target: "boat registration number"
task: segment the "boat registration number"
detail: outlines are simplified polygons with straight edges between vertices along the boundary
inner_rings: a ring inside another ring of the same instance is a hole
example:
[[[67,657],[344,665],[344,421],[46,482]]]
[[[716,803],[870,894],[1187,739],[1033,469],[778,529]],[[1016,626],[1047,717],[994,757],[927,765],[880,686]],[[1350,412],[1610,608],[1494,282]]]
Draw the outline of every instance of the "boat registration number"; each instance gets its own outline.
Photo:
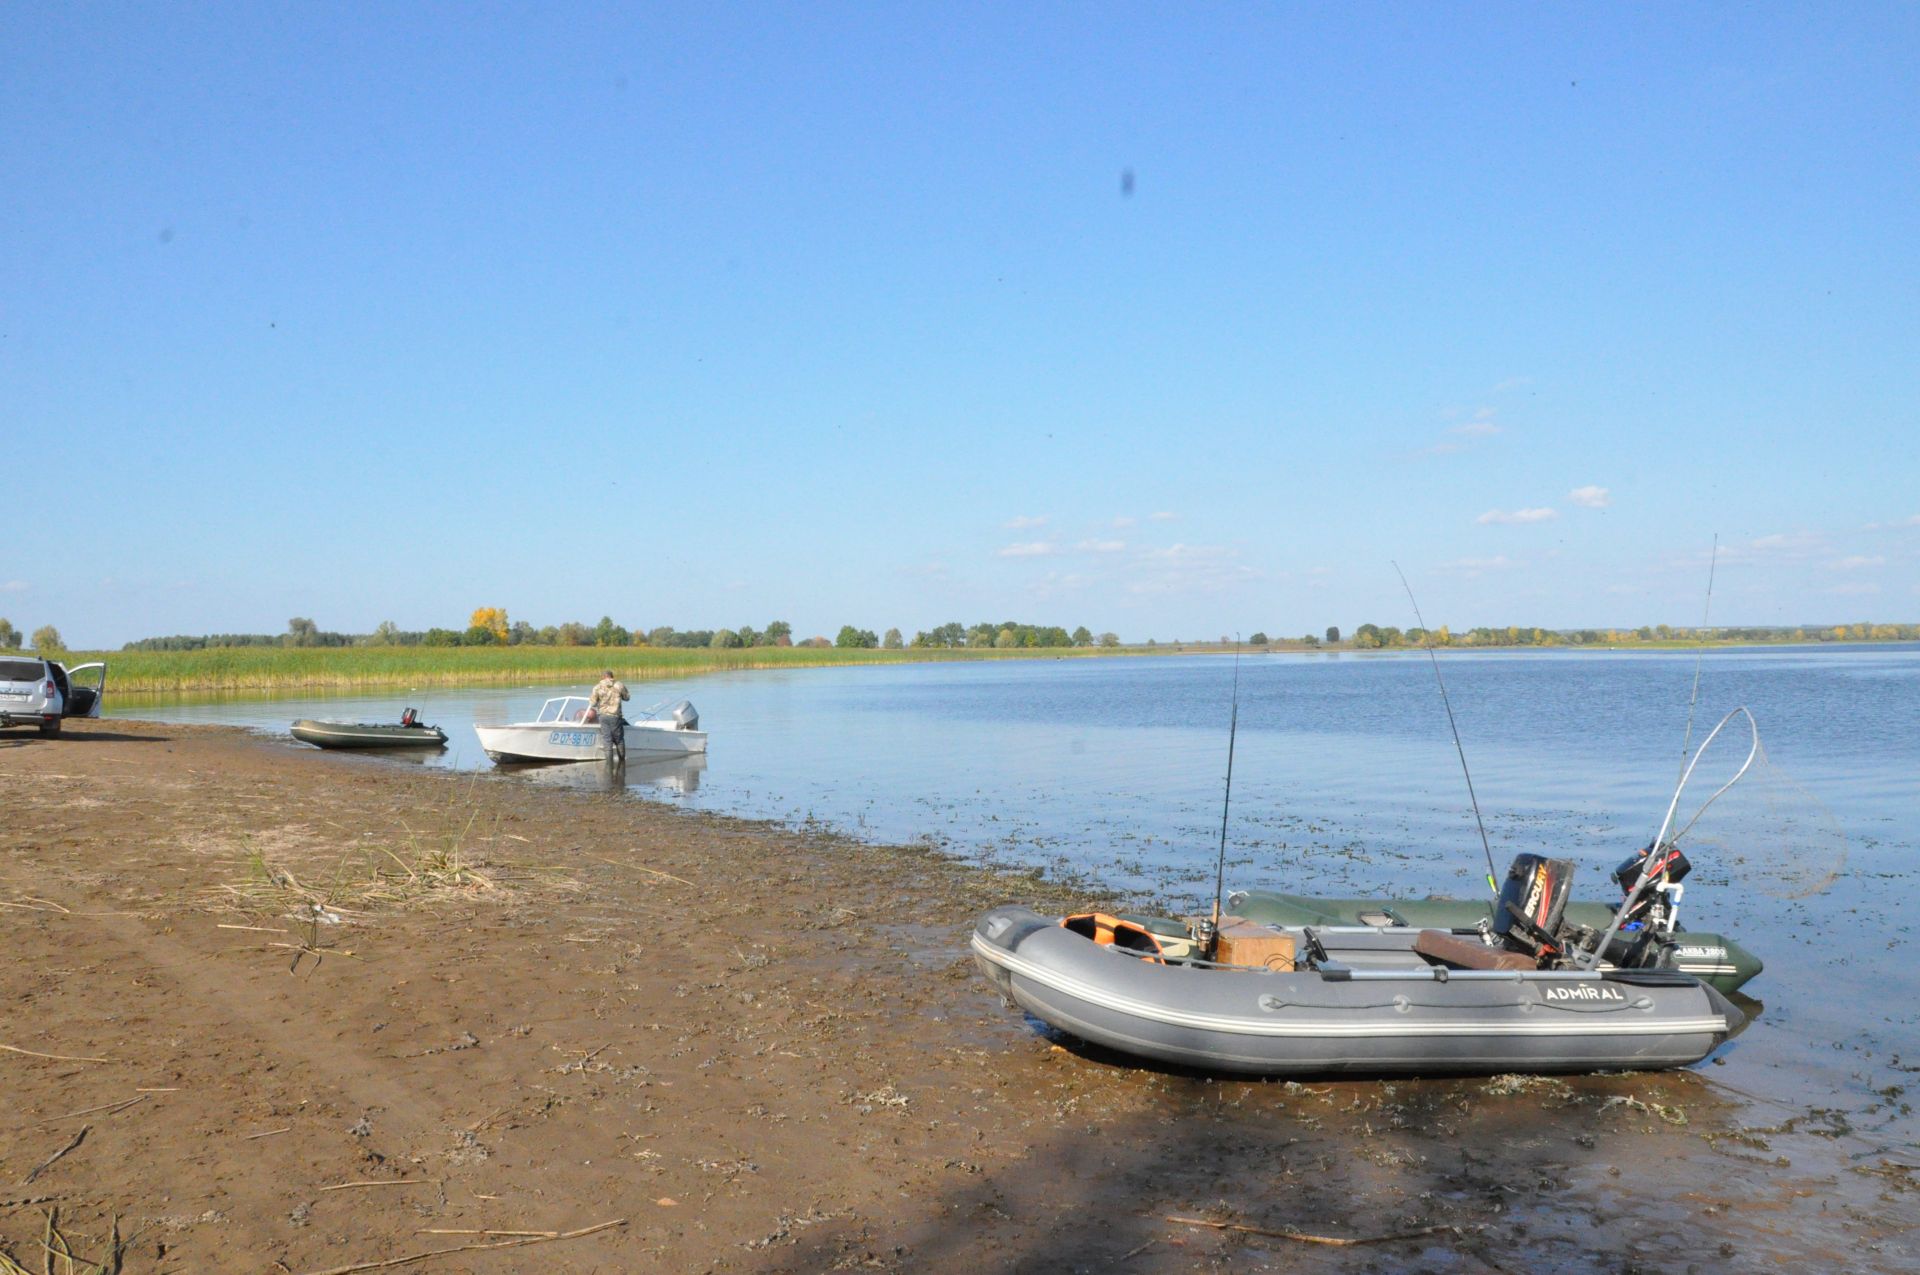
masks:
[[[596,730],[558,730],[550,732],[549,743],[554,745],[588,747],[599,746],[602,741],[600,732]]]

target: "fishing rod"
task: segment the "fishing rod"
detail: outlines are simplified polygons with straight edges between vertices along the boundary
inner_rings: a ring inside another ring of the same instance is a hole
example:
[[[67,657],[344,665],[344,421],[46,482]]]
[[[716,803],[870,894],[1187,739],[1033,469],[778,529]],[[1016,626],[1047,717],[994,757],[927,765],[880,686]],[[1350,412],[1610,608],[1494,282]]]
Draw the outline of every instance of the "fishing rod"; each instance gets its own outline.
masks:
[[[1707,809],[1746,774],[1760,755],[1760,740],[1756,722],[1748,709],[1742,705],[1728,713],[1704,740],[1701,748],[1686,765],[1655,837],[1642,863],[1641,870],[1606,930],[1597,938],[1592,949],[1579,949],[1574,953],[1576,966],[1583,969],[1596,968],[1638,898],[1657,873],[1658,849],[1664,844],[1676,844],[1683,839]],[[1682,795],[1696,766],[1719,733],[1738,717],[1744,716],[1750,733],[1750,747],[1745,759],[1734,775],[1715,790],[1680,831],[1669,838]]]
[[[1401,580],[1422,631],[1423,645],[1427,652],[1439,687],[1450,728],[1462,766],[1479,835],[1483,845],[1489,871],[1486,879],[1490,892],[1497,901],[1499,894],[1493,857],[1460,736],[1428,629],[1406,577],[1395,560],[1392,564]]]
[[[1237,726],[1237,693],[1240,652],[1239,635],[1236,635],[1229,742],[1221,831],[1216,868],[1216,886],[1210,924],[1205,945],[1207,959],[1212,959],[1217,949],[1219,928],[1222,915],[1222,906],[1228,815],[1230,808],[1231,782]]]
[[[1717,564],[1717,547],[1718,537],[1716,531],[1713,542],[1701,630],[1696,646],[1696,666],[1680,760],[1682,781],[1684,781],[1687,765],[1687,758],[1698,695],[1707,629],[1710,613],[1715,571]]]

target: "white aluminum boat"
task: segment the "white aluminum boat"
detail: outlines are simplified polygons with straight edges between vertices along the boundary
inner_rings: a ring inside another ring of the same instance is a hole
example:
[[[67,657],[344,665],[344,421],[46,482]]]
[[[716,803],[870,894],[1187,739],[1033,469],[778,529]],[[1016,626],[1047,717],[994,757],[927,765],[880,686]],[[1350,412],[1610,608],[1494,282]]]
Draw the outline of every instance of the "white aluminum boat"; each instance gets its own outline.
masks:
[[[571,762],[606,760],[611,752],[606,724],[590,720],[589,703],[586,697],[568,696],[548,699],[534,721],[474,727],[486,755],[495,762],[521,762],[538,761]],[[630,757],[679,756],[706,753],[708,735],[698,729],[698,714],[687,700],[644,717],[625,722],[625,753]]]

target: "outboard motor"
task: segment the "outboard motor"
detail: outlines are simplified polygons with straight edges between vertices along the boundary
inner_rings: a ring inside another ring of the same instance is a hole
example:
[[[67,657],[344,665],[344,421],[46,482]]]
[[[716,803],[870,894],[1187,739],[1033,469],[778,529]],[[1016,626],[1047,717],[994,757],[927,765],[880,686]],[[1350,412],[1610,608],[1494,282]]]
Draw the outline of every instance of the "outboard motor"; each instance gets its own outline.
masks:
[[[698,712],[689,701],[683,700],[672,706],[669,713],[676,729],[687,730],[694,730],[698,728],[699,718]]]
[[[1490,931],[1509,949],[1539,959],[1560,954],[1563,949],[1559,933],[1576,865],[1570,860],[1549,858],[1524,852],[1514,859],[1496,905]]]
[[[1651,844],[1631,856],[1616,869],[1613,875],[1624,894],[1630,894],[1645,869],[1650,852],[1654,857],[1647,886],[1632,903],[1622,920],[1622,929],[1626,930],[1648,920],[1652,911],[1665,897],[1665,887],[1679,885],[1690,872],[1691,864],[1682,851],[1670,843],[1663,843],[1656,852]]]

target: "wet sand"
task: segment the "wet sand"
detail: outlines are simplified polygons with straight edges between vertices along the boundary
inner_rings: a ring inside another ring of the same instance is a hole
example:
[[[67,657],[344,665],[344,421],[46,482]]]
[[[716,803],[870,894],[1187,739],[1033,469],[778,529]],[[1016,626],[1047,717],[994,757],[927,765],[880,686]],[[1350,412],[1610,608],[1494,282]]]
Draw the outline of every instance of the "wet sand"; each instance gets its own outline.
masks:
[[[37,1271],[49,1210],[78,1255],[104,1263],[117,1218],[127,1271],[345,1271],[451,1249],[400,1269],[429,1271],[1238,1270],[1910,1270],[1920,1265],[1920,1174],[1820,1113],[1750,1101],[1713,1081],[1714,1066],[1653,1076],[1245,1083],[1136,1067],[1046,1034],[1000,1002],[963,955],[972,916],[1005,900],[1053,910],[1084,900],[1037,877],[992,873],[915,850],[684,812],[631,799],[290,749],[234,729],[112,722],[74,723],[60,740],[0,734],[0,1086],[0,1250]]]

